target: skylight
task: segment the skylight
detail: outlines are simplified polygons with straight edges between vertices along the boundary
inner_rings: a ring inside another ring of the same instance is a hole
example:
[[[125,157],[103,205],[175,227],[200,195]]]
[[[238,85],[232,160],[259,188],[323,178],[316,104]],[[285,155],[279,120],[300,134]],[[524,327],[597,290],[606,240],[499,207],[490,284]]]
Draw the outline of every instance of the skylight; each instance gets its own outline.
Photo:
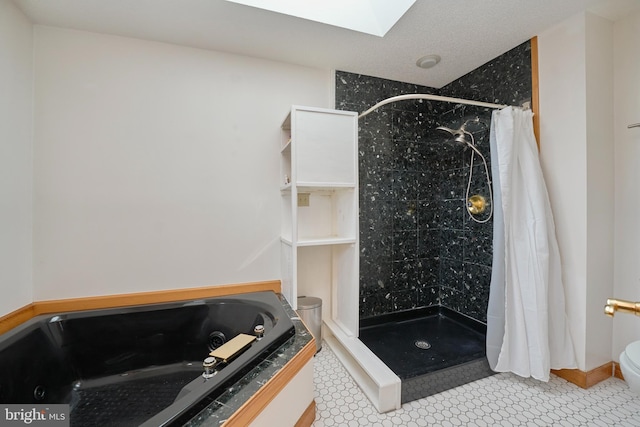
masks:
[[[382,37],[392,28],[413,4],[417,0],[226,0],[236,3],[327,24]]]

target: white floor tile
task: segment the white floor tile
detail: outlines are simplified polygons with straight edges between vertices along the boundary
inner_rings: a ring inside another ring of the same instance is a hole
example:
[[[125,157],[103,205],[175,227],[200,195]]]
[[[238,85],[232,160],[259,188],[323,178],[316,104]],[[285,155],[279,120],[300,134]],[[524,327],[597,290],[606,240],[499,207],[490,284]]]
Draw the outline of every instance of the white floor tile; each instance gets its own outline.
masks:
[[[631,392],[622,380],[611,378],[585,390],[553,375],[548,383],[521,378],[513,374],[502,373],[431,396],[405,404],[398,410],[379,415],[327,345],[323,345],[322,350],[315,357],[314,380],[316,411],[314,427],[345,426],[351,427],[438,426],[611,426],[640,427],[640,397]]]

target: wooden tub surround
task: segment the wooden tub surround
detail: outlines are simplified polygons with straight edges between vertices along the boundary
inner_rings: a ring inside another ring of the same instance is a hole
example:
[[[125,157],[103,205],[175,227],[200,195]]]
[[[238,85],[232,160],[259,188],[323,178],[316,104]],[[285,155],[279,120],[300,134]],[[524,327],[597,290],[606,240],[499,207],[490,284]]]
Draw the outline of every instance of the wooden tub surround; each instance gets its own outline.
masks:
[[[38,315],[75,311],[124,307],[138,305],[184,301],[263,291],[272,291],[276,293],[281,293],[280,281],[267,281],[263,282],[254,282],[243,284],[235,284],[195,288],[124,294],[55,300],[37,301],[10,313],[0,318],[0,333],[4,333],[18,325]]]
[[[10,313],[0,318],[0,335],[38,315],[75,311],[124,307],[138,305],[184,301],[263,291],[272,291],[278,294],[282,293],[280,280],[216,286],[170,290],[80,298],[43,301],[37,301]],[[232,427],[249,425],[279,394],[314,357],[316,349],[316,341],[312,338],[295,356],[253,395],[230,417],[224,422],[223,426]],[[315,418],[315,403],[313,399],[294,426],[298,427],[310,427]]]

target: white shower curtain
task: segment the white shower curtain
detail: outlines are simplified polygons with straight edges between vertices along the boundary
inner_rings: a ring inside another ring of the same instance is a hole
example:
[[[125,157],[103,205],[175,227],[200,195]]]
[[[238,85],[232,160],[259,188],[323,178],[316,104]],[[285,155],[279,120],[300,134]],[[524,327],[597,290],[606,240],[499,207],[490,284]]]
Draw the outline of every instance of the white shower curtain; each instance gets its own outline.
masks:
[[[487,321],[487,356],[492,370],[500,372],[512,372],[524,377],[531,377],[544,381],[549,381],[550,369],[576,368],[575,355],[566,317],[560,258],[549,200],[539,161],[538,151],[534,136],[531,111],[509,107],[493,112],[490,138],[494,195],[494,218],[493,265]]]

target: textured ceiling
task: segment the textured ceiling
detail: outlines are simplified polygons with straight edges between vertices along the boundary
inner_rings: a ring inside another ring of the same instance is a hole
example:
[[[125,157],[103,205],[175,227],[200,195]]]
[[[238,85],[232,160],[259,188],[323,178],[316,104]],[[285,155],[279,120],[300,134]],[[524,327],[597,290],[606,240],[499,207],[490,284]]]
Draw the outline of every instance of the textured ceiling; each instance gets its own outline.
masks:
[[[639,0],[418,0],[391,30],[383,38],[219,0],[13,0],[34,23],[159,41],[206,49],[235,53],[319,68],[334,69],[364,74],[439,88],[570,16],[589,7],[610,19],[617,19],[629,10],[640,6]],[[439,54],[443,59],[436,67],[426,70],[415,67],[416,59],[428,54]]]

